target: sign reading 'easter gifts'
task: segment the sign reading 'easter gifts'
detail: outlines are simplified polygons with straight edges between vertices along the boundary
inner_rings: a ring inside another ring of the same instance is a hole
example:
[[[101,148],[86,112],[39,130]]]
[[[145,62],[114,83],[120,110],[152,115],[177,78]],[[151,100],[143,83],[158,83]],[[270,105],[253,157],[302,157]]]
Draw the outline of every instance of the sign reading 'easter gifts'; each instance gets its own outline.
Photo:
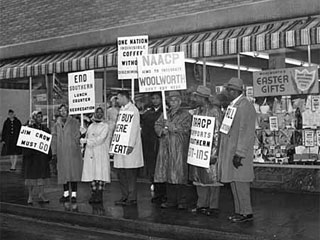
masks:
[[[184,52],[170,52],[172,53],[155,54],[151,54],[137,57],[138,63],[138,69],[139,91],[144,92],[164,91],[179,90],[186,89],[186,84],[185,63]]]
[[[201,116],[194,115],[193,118],[191,130],[190,140],[188,154],[188,158],[187,163],[192,165],[201,167],[205,168],[209,168],[210,162],[211,151],[215,124],[215,117]]]
[[[52,137],[52,135],[41,130],[36,129],[25,126],[22,126],[20,132],[17,143],[17,146],[23,147],[36,150],[44,153],[48,154],[50,148]]]
[[[319,93],[318,80],[318,71],[317,67],[300,67],[297,68],[274,69],[256,72],[253,73],[253,79],[254,95],[255,97],[268,96],[287,95],[308,94],[312,94]]]
[[[68,74],[68,85],[69,107],[69,112],[71,115],[74,114],[89,113],[94,112],[95,108],[95,91],[94,70],[89,70],[91,71],[86,71],[71,73]]]
[[[132,124],[134,116],[134,112],[130,111],[120,111],[118,117],[115,129],[113,135],[110,147],[110,153],[117,154],[126,155],[127,150],[129,145],[129,141],[131,132]]]

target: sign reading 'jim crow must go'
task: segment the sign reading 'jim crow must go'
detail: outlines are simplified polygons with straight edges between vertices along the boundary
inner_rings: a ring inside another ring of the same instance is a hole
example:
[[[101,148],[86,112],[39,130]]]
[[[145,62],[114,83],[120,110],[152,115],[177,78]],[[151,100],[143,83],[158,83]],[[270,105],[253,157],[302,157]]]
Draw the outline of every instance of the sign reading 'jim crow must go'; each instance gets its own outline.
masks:
[[[68,85],[69,107],[69,113],[74,114],[89,113],[94,112],[95,108],[95,91],[94,70],[89,70],[91,71],[86,71],[71,73],[68,74]]]
[[[317,67],[301,67],[299,68],[295,68],[275,69],[263,71],[255,72],[253,74],[253,81],[254,95],[255,97],[268,96],[287,95],[308,94],[312,94],[319,93],[318,75],[318,71]]]
[[[52,135],[45,132],[41,130],[36,129],[25,126],[22,126],[20,132],[19,137],[17,142],[17,146],[33,149],[44,153],[48,154],[50,148],[52,137]]]

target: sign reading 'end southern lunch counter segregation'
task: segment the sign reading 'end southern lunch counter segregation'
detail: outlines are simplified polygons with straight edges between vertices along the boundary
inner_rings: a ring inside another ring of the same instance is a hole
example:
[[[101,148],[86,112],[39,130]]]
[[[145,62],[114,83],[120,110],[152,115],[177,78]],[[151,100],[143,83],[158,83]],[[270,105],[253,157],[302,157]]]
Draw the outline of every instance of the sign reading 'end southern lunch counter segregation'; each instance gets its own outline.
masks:
[[[74,114],[89,113],[94,112],[95,108],[95,92],[94,69],[89,71],[85,71],[73,73],[68,73],[68,85],[69,107],[69,114]]]
[[[20,132],[17,143],[17,146],[23,147],[36,150],[44,153],[48,154],[50,148],[52,137],[52,135],[41,130],[36,129],[25,126],[22,126]]]
[[[199,116],[195,115],[193,118],[191,130],[190,140],[188,154],[188,158],[187,163],[193,165],[206,168],[209,168],[210,162],[211,150],[215,125],[215,117]]]
[[[297,68],[275,69],[270,70],[255,72],[253,74],[253,78],[254,96],[257,97],[266,96],[289,95],[306,94],[310,94],[319,93],[318,75],[318,71],[317,67],[301,67]]]
[[[131,132],[132,124],[134,116],[134,113],[131,111],[120,111],[119,115],[118,116],[117,122],[113,135],[110,147],[109,153],[117,154],[126,155],[127,149],[129,144],[129,140]]]
[[[118,47],[118,80],[125,79],[134,79],[138,78],[137,56],[146,55],[148,54],[148,36],[134,36],[130,37],[120,37],[117,39]]]
[[[138,66],[139,92],[145,92],[164,91],[179,90],[186,89],[186,84],[185,63],[184,52],[171,52],[173,53],[155,54],[151,54],[138,57]]]

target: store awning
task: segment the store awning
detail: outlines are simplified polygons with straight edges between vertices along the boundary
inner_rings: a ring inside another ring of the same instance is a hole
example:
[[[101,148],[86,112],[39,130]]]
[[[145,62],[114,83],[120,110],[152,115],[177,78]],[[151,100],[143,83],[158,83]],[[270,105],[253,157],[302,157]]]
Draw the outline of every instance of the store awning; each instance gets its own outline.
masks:
[[[161,53],[179,51],[184,51],[187,58],[197,58],[218,56],[231,55],[241,52],[264,51],[283,48],[320,44],[320,16],[311,17],[244,26],[219,30],[215,30],[176,36],[172,36],[165,38],[151,40],[149,46],[149,53]],[[117,51],[116,46],[110,46],[69,52],[59,53],[49,55],[12,60],[0,62],[0,79],[15,78],[48,74],[77,71],[109,67],[117,65]]]

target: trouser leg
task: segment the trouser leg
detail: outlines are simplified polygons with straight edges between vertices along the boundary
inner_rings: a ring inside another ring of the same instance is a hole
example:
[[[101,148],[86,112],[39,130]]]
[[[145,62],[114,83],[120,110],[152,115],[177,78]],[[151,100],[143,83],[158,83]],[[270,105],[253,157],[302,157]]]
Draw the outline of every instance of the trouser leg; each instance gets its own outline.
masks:
[[[236,214],[240,214],[240,202],[238,194],[236,190],[235,182],[231,182],[230,185],[232,191],[234,203],[234,207],[235,211]]]
[[[221,187],[212,186],[208,187],[209,189],[209,207],[214,209],[218,209],[219,207],[220,188]]]
[[[138,169],[136,168],[132,168],[134,169],[126,169],[126,173],[128,181],[128,200],[137,200],[137,181]]]
[[[71,191],[73,192],[77,192],[77,182],[71,182]]]
[[[209,207],[209,201],[208,197],[209,187],[197,186],[196,187],[198,199],[197,202],[197,207],[200,208],[205,207]]]
[[[251,196],[250,191],[250,182],[235,182],[235,190],[237,194],[239,203],[239,208],[240,212],[238,213],[245,215],[252,214]]]
[[[118,169],[118,176],[120,187],[121,192],[122,196],[122,199],[128,199],[128,194],[129,196],[128,189],[128,183],[127,176],[125,172],[125,169]]]
[[[176,205],[178,204],[177,199],[177,189],[176,184],[172,184],[168,183],[167,186],[166,190],[167,194],[167,203],[171,205]]]

